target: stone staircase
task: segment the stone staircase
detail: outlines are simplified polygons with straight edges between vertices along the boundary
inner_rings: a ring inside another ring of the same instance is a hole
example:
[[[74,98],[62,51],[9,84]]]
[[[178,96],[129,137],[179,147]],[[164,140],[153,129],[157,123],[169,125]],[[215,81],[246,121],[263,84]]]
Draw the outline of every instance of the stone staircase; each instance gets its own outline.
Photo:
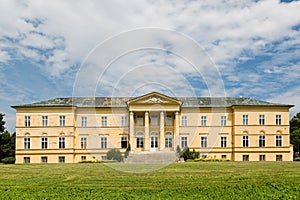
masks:
[[[128,156],[124,161],[125,163],[129,163],[148,164],[165,164],[174,162],[178,160],[177,156],[175,151],[160,151],[156,152],[130,152]]]

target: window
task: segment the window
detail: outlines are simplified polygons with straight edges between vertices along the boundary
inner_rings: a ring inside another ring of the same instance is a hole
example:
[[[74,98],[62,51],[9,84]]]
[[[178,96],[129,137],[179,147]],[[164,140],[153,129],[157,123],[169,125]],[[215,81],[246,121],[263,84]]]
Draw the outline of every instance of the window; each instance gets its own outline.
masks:
[[[259,115],[259,125],[265,125],[265,115]]]
[[[221,116],[221,126],[226,126],[227,122],[226,123],[227,119],[226,121],[226,116]]]
[[[188,145],[188,137],[186,136],[182,136],[181,139],[181,148],[187,147]]]
[[[86,149],[87,147],[87,137],[81,137],[80,142],[81,149]]]
[[[201,126],[207,126],[207,117],[205,116],[201,116]]]
[[[122,138],[121,136],[121,148],[127,148],[128,146],[127,137],[123,136]]]
[[[249,161],[249,155],[243,155],[243,161]]]
[[[30,126],[30,116],[25,116],[25,126],[28,127]]]
[[[242,143],[243,147],[249,147],[249,136],[243,136],[243,137],[242,141],[243,139]]]
[[[42,139],[41,137],[41,148],[43,149],[47,149],[48,147],[48,138],[43,137]]]
[[[265,147],[265,137],[266,136],[263,135],[259,136],[259,147]]]
[[[65,147],[65,137],[59,137],[59,149],[64,149]]]
[[[82,117],[81,118],[81,127],[86,127],[87,125],[87,118],[88,117],[84,116]]]
[[[144,146],[144,134],[142,132],[138,132],[136,136],[136,147],[139,148],[143,148]]]
[[[30,138],[24,138],[24,149],[30,149]]]
[[[203,148],[207,148],[207,136],[202,136],[201,138],[201,142],[200,147]]]
[[[81,156],[81,160],[83,161],[86,160],[86,156]]]
[[[107,137],[102,137],[104,136],[100,137],[100,148],[105,149],[107,148]]]
[[[243,115],[243,125],[248,125],[248,115]]]
[[[101,119],[101,125],[103,126],[107,126],[107,116],[102,116]]]
[[[222,159],[226,159],[228,157],[226,155],[222,155],[221,157]]]
[[[23,163],[28,164],[30,163],[30,157],[24,157],[23,159]]]
[[[221,136],[221,146],[222,148],[226,148],[227,146],[227,137],[225,136]]]
[[[276,161],[282,161],[282,155],[276,155]]]
[[[42,116],[42,126],[48,126],[48,116]]]
[[[276,136],[276,147],[281,147],[282,145],[282,136]]]
[[[172,119],[172,115],[167,115],[166,118],[166,125],[171,126],[173,124],[172,121],[173,117]]]
[[[127,117],[126,116],[122,116],[121,119],[121,126],[127,126]]]
[[[172,148],[172,138],[165,138],[165,148]]]
[[[276,125],[281,125],[281,115],[276,115]]]
[[[266,161],[266,155],[259,155],[259,161]]]
[[[143,126],[144,125],[143,116],[142,115],[138,115],[137,118],[137,125],[139,126]]]
[[[187,126],[187,116],[182,116],[181,119],[181,126]]]
[[[152,115],[151,118],[151,125],[156,126],[158,125],[158,116],[156,115]]]
[[[42,156],[41,159],[41,163],[47,163],[47,157],[46,156]]]
[[[64,116],[59,116],[60,127],[61,126],[65,126],[65,121],[66,117]]]
[[[59,156],[58,159],[59,163],[65,163],[65,156]]]
[[[101,160],[107,160],[107,156],[101,156]]]

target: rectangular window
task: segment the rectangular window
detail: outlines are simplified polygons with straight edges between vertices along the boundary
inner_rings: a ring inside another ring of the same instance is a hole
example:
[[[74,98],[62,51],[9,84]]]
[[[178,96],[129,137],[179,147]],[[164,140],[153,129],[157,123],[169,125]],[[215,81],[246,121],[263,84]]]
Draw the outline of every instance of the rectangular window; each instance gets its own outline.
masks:
[[[81,137],[80,139],[80,143],[81,149],[86,149],[87,147],[87,137]]]
[[[86,160],[86,156],[81,156],[81,160],[84,161]]]
[[[25,164],[29,164],[30,162],[30,157],[24,157],[23,160],[24,165]]]
[[[102,116],[101,119],[101,126],[107,126],[107,116]]]
[[[181,126],[187,126],[187,116],[182,116],[181,119]]]
[[[59,163],[65,163],[65,156],[59,156],[58,159]]]
[[[30,138],[24,138],[24,149],[30,149],[30,145],[31,147],[30,142]]]
[[[152,115],[151,118],[151,125],[156,126],[158,126],[158,116],[156,115]]]
[[[276,147],[281,147],[282,145],[282,136],[276,136]]]
[[[101,156],[101,160],[107,160],[107,156]]]
[[[207,148],[207,136],[202,136],[201,138],[201,142],[200,147],[203,148]]]
[[[139,126],[143,126],[144,124],[143,116],[142,115],[138,115],[137,118],[137,125]]]
[[[42,156],[41,159],[41,163],[47,163],[48,160],[46,156]]]
[[[172,126],[173,125],[172,120],[173,120],[172,115],[167,115],[166,118],[166,125],[168,126]]]
[[[221,148],[226,148],[227,146],[227,137],[225,136],[221,136],[221,145],[220,143]]]
[[[243,161],[249,161],[249,155],[243,155]]]
[[[222,155],[221,157],[222,159],[226,159],[228,157],[226,155]]]
[[[48,138],[43,137],[42,139],[41,137],[41,149],[48,149]]]
[[[276,155],[276,161],[282,161],[282,155]]]
[[[88,117],[85,116],[81,117],[81,127],[87,127],[87,118]]]
[[[48,116],[42,116],[42,126],[48,126]]]
[[[243,138],[241,139],[243,139],[242,143],[243,147],[249,147],[249,136],[243,136]]]
[[[259,161],[266,161],[266,155],[259,155]]]
[[[25,126],[28,127],[30,126],[30,116],[25,116]]]
[[[127,148],[128,146],[128,144],[127,137],[121,137],[121,148]]]
[[[165,148],[172,148],[172,138],[165,138]]]
[[[207,126],[207,116],[201,116],[201,126]]]
[[[107,148],[107,137],[100,137],[100,148],[105,149]]]
[[[243,115],[243,125],[248,125],[248,115]]]
[[[276,115],[276,125],[281,125],[281,115]]]
[[[186,136],[182,136],[181,139],[181,148],[188,147],[188,137]]]
[[[127,126],[127,117],[126,116],[122,116],[121,119],[121,126]]]
[[[265,115],[259,115],[259,125],[265,125]]]
[[[59,137],[59,149],[64,149],[65,147],[65,137]]]
[[[226,126],[227,123],[226,116],[221,116],[221,126]]]
[[[65,121],[66,117],[64,116],[59,116],[59,120],[60,126],[65,126]]]
[[[144,138],[142,137],[137,137],[136,139],[137,145],[136,143],[137,148],[144,148]]]
[[[259,147],[265,147],[265,137],[266,136],[263,135],[259,136]]]

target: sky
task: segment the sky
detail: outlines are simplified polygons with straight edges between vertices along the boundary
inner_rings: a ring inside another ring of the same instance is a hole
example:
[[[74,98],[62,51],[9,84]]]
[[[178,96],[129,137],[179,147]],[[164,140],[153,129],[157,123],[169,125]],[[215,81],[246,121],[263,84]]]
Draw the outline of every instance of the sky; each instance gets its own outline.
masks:
[[[45,1],[37,0],[0,0],[0,113],[5,113],[6,128],[11,132],[15,130],[15,110],[9,106],[35,102],[60,97],[85,96],[137,96],[154,91],[173,96],[206,96],[249,97],[276,103],[296,105],[291,110],[291,116],[300,111],[300,1],[206,0],[201,1],[145,0],[108,0],[104,1],[60,0]]]

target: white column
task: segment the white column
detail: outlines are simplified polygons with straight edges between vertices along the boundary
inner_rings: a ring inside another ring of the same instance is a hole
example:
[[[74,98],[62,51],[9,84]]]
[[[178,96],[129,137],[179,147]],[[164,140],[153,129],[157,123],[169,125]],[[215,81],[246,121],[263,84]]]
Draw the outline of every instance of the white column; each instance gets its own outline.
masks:
[[[179,112],[177,112],[179,111],[175,112],[174,129],[174,148],[175,152],[178,145],[180,146],[179,143],[180,143],[179,130]]]
[[[162,110],[160,113],[160,131],[159,135],[160,133],[159,138],[160,142],[159,142],[160,144],[159,149],[161,150],[165,148],[164,143],[164,126],[165,122],[164,113]]]
[[[129,126],[129,132],[130,138],[129,138],[131,150],[133,151],[135,149],[135,145],[133,144],[135,144],[134,129],[134,115],[132,111],[130,111],[130,115]]]
[[[144,141],[145,139],[144,143],[145,151],[149,151],[150,150],[149,145],[150,147],[149,142],[150,144],[149,137],[149,113],[147,110],[145,113],[145,127],[144,125],[145,130],[144,133],[145,131],[144,137],[145,135]]]

